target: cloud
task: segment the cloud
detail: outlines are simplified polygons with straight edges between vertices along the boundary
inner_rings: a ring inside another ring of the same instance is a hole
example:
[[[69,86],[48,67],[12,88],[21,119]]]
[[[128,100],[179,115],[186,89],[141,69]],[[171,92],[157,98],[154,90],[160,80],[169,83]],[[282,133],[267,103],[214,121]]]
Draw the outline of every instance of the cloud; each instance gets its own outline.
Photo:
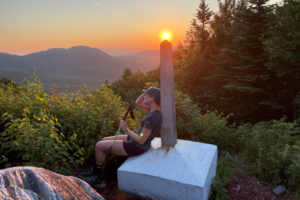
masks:
[[[99,6],[99,3],[97,2],[93,4],[96,6]]]

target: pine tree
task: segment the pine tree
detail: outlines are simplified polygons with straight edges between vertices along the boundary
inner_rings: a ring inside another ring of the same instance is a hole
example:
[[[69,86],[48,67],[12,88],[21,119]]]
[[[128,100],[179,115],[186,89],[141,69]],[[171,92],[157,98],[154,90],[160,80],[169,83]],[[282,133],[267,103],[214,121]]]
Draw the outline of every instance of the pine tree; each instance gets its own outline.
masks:
[[[294,119],[300,117],[300,71],[300,1],[294,0],[286,0],[282,6],[276,6],[276,20],[275,18],[276,24],[272,29],[269,29],[269,33],[271,37],[265,41],[266,49],[269,53],[269,61],[266,66],[277,74],[276,75],[281,81],[284,86],[283,90],[278,91],[282,96],[282,101],[286,108],[285,115],[294,117]]]
[[[251,0],[246,5],[244,1],[240,1],[236,8],[234,20],[228,42],[225,46],[225,49],[214,63],[215,70],[212,76],[205,78],[211,81],[212,85],[216,85],[216,89],[211,94],[217,99],[213,108],[229,113],[235,113],[235,120],[249,122],[254,122],[262,120],[272,119],[276,115],[282,114],[283,106],[277,102],[277,90],[280,86],[274,72],[265,67],[267,60],[267,54],[264,49],[262,41],[268,37],[266,31],[270,25],[267,17],[272,11],[265,5],[267,0]]]
[[[206,47],[209,46],[210,34],[208,25],[211,17],[213,13],[205,2],[205,0],[201,0],[194,19],[191,22],[191,27],[187,34],[185,42],[185,46],[183,49],[180,45],[180,51],[177,51],[173,54],[176,56],[174,62],[175,76],[174,80],[178,83],[177,88],[186,93],[195,98],[201,93],[206,90],[205,82],[202,78],[206,76],[209,72],[207,64],[208,56],[207,58]]]
[[[213,14],[213,12],[209,10],[208,4],[205,3],[205,0],[201,0],[200,2],[199,9],[197,9],[196,19],[198,20],[200,24],[197,24],[195,20],[194,23],[193,23],[196,28],[197,26],[198,32],[197,37],[201,46],[201,52],[203,52],[207,45],[207,43],[209,39],[210,34],[207,26],[209,22],[210,24],[210,19]]]
[[[233,14],[235,10],[236,2],[235,0],[226,0],[223,2],[220,0],[218,0],[219,6],[219,11],[213,15],[213,19],[212,19],[210,24],[213,31],[213,32],[212,36],[216,43],[218,43],[221,47],[224,43],[228,42],[228,36],[230,33],[232,27],[233,19]]]

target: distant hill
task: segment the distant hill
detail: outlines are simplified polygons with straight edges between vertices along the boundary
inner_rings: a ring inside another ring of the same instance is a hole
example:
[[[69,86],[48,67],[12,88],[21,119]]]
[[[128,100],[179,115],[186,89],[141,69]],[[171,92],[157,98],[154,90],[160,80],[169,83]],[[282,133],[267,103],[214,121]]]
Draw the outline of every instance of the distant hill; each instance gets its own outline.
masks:
[[[141,60],[145,59],[145,62],[150,63],[156,63],[158,66],[160,62],[160,51],[159,49],[157,50],[148,50],[136,53],[133,53],[124,55],[116,56],[116,57],[128,60],[133,60],[137,58],[140,58],[137,60]],[[177,49],[177,47],[173,47],[173,51]]]
[[[87,84],[90,91],[94,91],[100,88],[101,84],[108,80],[110,84],[114,81],[119,79],[123,73],[125,68],[129,68],[133,71],[140,70],[144,72],[149,71],[156,68],[159,65],[150,62],[146,59],[126,59],[114,57],[98,49],[84,46],[78,46],[67,49],[56,48],[43,51],[22,56],[12,55],[5,53],[0,53],[0,77],[5,76],[16,81],[17,83],[21,83],[23,79],[33,73],[33,72],[36,67],[36,73],[40,78],[45,87],[44,87],[46,91],[55,84],[58,88],[58,92],[67,89],[66,84],[68,85],[70,91],[75,91],[79,90],[83,84]]]
[[[137,53],[129,54],[128,54],[125,56],[136,57],[149,58],[157,60],[161,59],[160,58],[160,51],[159,49],[157,50],[149,50]]]
[[[117,56],[121,56],[131,54],[138,53],[142,51],[128,50],[114,50],[100,49],[102,51],[110,55],[115,57]]]
[[[143,65],[147,68],[151,68],[151,66],[159,66],[160,62],[160,60],[158,59],[149,58],[145,57],[137,57],[124,55],[122,56],[121,56],[116,57],[122,59],[132,62],[138,62],[143,63]]]
[[[117,56],[115,57],[120,58],[124,60],[130,61],[137,62],[137,61],[142,62],[146,65],[153,66],[159,66],[160,62],[160,50],[146,50],[148,51],[144,51],[137,53],[128,54],[126,55]]]

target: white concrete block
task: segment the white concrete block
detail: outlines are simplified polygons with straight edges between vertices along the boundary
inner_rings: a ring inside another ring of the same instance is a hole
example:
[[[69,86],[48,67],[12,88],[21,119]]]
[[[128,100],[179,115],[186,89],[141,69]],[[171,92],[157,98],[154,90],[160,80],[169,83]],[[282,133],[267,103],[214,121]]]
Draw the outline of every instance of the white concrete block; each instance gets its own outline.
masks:
[[[118,169],[118,187],[120,191],[138,196],[150,198],[156,200],[205,200],[209,198],[210,186],[212,180],[216,174],[217,164],[217,146],[208,144],[183,140],[178,140],[174,148],[170,147],[161,147],[161,138],[155,138],[152,142],[152,146],[150,150],[139,156],[128,158],[124,164]]]

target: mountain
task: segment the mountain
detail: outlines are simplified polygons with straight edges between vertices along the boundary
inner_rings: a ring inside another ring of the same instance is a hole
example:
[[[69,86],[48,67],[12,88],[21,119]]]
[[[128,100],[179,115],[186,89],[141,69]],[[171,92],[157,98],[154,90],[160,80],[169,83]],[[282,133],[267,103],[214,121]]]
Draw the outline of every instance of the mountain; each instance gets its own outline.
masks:
[[[117,56],[115,57],[121,58],[127,60],[135,60],[133,59],[141,60],[145,59],[145,62],[150,63],[156,63],[158,66],[160,62],[160,51],[159,49],[157,50],[148,50],[136,53],[134,53],[123,55]],[[173,51],[177,49],[177,47],[172,47]]]
[[[142,62],[146,65],[149,66],[159,66],[160,62],[160,50],[146,50],[148,51],[144,51],[137,53],[128,54],[126,55],[117,56],[115,57],[120,58],[124,60],[130,61],[137,62],[137,61]]]
[[[131,54],[138,53],[142,51],[128,50],[114,50],[100,49],[102,51],[110,55],[115,57],[117,56],[121,56]]]
[[[0,77],[5,76],[16,81],[17,83],[21,83],[23,79],[33,73],[33,72],[36,67],[36,74],[40,76],[41,81],[44,85],[45,90],[47,90],[55,84],[59,91],[66,90],[66,84],[70,87],[69,91],[76,91],[83,87],[81,86],[84,84],[88,85],[88,90],[93,91],[98,90],[107,79],[111,83],[114,81],[119,79],[123,73],[125,68],[129,68],[133,71],[140,70],[144,72],[157,68],[158,64],[150,63],[144,59],[124,59],[112,56],[98,49],[84,46],[76,46],[68,49],[56,48],[43,51],[22,56],[12,55],[5,53],[0,53]]]
[[[157,60],[159,60],[160,56],[160,50],[148,50],[141,52],[132,54],[128,54],[125,56],[136,57],[149,58]]]
[[[149,58],[145,57],[137,57],[124,55],[122,56],[117,56],[117,58],[118,58],[132,62],[138,62],[143,63],[144,67],[147,68],[152,68],[152,66],[157,66],[155,67],[159,66],[160,62],[160,60],[158,59]]]

